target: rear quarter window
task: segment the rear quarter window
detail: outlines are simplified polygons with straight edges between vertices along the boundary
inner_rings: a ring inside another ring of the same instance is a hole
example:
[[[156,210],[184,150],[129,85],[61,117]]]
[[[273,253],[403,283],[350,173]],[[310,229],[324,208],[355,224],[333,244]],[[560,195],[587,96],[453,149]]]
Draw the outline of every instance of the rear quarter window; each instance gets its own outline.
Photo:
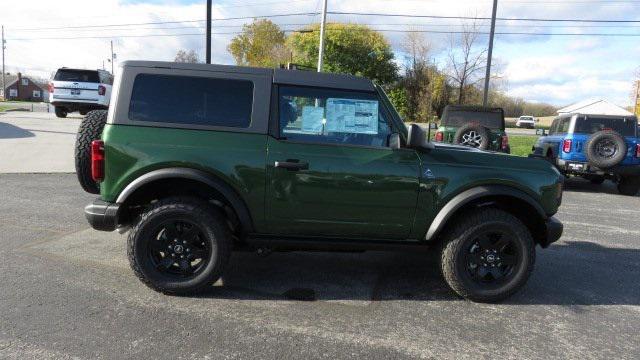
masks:
[[[56,73],[54,77],[54,81],[63,81],[82,82],[99,83],[100,79],[99,75],[97,71],[87,70],[63,69],[59,69]]]
[[[253,98],[253,82],[246,80],[238,80],[198,77],[149,74],[138,74],[134,82],[129,109],[129,119],[133,121],[150,122],[187,125],[196,125],[245,128],[250,126]]]

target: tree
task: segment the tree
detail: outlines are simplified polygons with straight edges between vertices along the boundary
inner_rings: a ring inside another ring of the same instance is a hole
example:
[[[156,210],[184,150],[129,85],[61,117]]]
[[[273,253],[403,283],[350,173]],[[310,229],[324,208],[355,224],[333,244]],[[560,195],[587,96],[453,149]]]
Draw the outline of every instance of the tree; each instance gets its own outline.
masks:
[[[323,71],[338,73],[344,73],[367,77],[381,84],[388,84],[397,79],[398,68],[394,61],[394,55],[389,43],[381,33],[375,31],[364,25],[352,24],[326,23],[324,62]],[[319,23],[292,34],[287,39],[287,45],[293,52],[293,61],[305,66],[316,67],[318,58],[319,42]]]
[[[452,36],[450,43],[449,56],[449,75],[458,93],[458,104],[464,104],[468,99],[468,93],[472,92],[477,89],[477,85],[485,79],[481,75],[486,66],[486,53],[487,49],[483,47],[479,50],[477,48],[478,36],[478,27],[475,23],[469,26],[465,25],[458,38]]]
[[[198,63],[199,59],[197,53],[193,50],[185,51],[187,50],[179,50],[176,55],[174,60],[175,62],[188,63]]]
[[[229,51],[235,59],[237,65],[248,66],[274,67],[286,61],[289,57],[290,53],[285,47],[285,34],[276,24],[267,19],[254,20],[251,24],[243,26],[242,33],[233,38],[228,46]]]

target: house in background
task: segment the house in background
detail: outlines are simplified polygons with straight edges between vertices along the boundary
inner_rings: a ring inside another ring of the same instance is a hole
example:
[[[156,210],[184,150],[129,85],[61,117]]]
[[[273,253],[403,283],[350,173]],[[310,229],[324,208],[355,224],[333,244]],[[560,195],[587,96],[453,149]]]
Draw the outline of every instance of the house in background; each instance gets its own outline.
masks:
[[[28,101],[40,102],[44,101],[48,101],[49,95],[48,88],[48,84],[38,80],[34,80],[30,77],[24,76],[20,73],[16,75],[5,75],[5,88],[2,94],[5,100]]]
[[[621,107],[602,99],[591,99],[589,100],[585,100],[563,108],[557,111],[558,115],[576,113],[598,115],[611,115],[630,116],[634,114]]]

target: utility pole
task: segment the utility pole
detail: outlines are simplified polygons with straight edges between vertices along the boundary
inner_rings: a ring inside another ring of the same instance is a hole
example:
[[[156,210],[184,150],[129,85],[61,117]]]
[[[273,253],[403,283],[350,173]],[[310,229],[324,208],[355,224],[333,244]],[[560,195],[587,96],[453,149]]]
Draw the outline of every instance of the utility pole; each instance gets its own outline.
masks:
[[[110,43],[110,47],[111,51],[110,50],[111,66],[111,74],[114,75],[114,57],[113,46],[113,42],[111,39]]]
[[[211,64],[211,38],[212,6],[212,0],[207,0],[206,33],[206,62],[207,64]]]
[[[5,44],[6,42],[4,38],[4,27],[2,24],[1,31],[1,40],[0,44],[2,48],[2,87],[3,99],[6,100],[6,96],[5,91],[6,90],[5,85],[5,51],[6,47]]]
[[[323,62],[324,45],[325,37],[326,16],[327,14],[327,0],[323,0],[322,16],[322,20],[320,30],[320,39],[319,50],[318,61],[317,72],[322,72]]]
[[[639,105],[640,97],[640,80],[639,78],[636,82],[636,90],[634,106],[634,111],[635,115],[640,116],[640,103]]]
[[[492,58],[493,44],[495,32],[495,27],[497,8],[497,4],[498,0],[493,0],[493,4],[491,24],[488,52],[486,72],[484,85],[483,102],[483,106],[487,106],[488,102],[489,82],[490,82],[491,66]]]

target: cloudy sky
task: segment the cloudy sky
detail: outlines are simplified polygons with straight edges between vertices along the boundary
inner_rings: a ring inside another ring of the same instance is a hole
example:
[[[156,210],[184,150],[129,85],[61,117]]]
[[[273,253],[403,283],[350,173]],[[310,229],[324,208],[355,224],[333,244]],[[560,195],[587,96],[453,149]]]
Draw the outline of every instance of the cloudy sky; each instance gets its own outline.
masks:
[[[533,101],[540,101],[563,105],[589,98],[604,98],[624,106],[631,105],[632,77],[640,65],[640,36],[622,36],[618,34],[640,35],[640,0],[499,0],[498,17],[508,19],[579,19],[622,20],[629,22],[554,22],[498,20],[496,32],[505,34],[496,34],[494,56],[507,80],[505,89],[509,94]],[[94,68],[109,67],[109,44],[112,39],[118,62],[129,59],[172,60],[178,49],[194,49],[204,59],[205,0],[31,0],[11,2],[11,6],[3,6],[0,15],[0,23],[5,26],[7,71],[18,71],[45,77],[60,66]],[[391,43],[400,63],[404,57],[400,45],[404,36],[403,30],[421,31],[431,44],[433,60],[444,65],[451,34],[440,33],[460,31],[470,20],[450,18],[431,18],[414,16],[490,17],[492,0],[329,0],[328,11],[410,15],[415,17],[347,15],[330,14],[327,20],[366,24],[381,30]],[[284,29],[292,30],[320,20],[319,15],[289,15],[304,13],[317,13],[321,8],[321,0],[214,0],[213,63],[229,64],[234,63],[226,48],[229,41],[252,16],[285,15],[270,18]],[[488,31],[488,20],[475,20],[481,31]],[[486,44],[489,37],[483,36],[479,40]],[[534,33],[543,35],[512,34],[514,33]]]

